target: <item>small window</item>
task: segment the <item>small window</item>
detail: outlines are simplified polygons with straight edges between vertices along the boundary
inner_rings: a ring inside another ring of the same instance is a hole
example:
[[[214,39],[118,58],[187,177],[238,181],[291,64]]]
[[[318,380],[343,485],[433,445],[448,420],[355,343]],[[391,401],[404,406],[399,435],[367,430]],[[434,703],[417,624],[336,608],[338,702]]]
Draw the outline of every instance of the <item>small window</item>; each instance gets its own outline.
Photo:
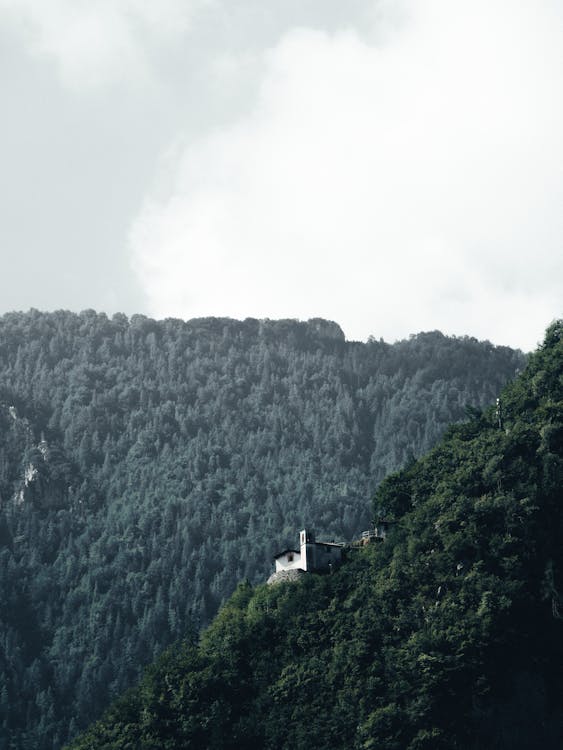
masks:
[[[288,553],[287,557],[288,561],[289,562],[293,562],[294,558],[294,557],[293,553]]]

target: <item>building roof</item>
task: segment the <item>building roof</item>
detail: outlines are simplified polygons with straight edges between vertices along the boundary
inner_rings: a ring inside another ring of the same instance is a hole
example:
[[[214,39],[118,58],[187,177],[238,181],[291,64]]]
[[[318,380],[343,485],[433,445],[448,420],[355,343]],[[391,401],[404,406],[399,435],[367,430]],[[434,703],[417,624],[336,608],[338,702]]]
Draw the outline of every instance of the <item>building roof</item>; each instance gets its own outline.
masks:
[[[300,554],[300,551],[295,549],[288,548],[279,553],[275,555],[273,559],[276,560],[276,559],[285,555],[288,553]]]

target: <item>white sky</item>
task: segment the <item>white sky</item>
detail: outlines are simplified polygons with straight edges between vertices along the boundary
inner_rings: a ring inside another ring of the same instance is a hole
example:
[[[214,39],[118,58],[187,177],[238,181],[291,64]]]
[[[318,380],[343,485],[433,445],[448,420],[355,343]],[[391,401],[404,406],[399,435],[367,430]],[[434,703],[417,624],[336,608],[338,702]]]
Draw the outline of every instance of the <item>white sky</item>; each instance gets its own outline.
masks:
[[[12,309],[94,309],[186,318],[198,316],[329,318],[338,321],[349,338],[383,337],[392,340],[433,328],[531,349],[551,320],[563,314],[563,10],[559,0],[350,0],[158,0],[0,0],[0,78],[3,93],[0,132],[0,286],[1,312]]]

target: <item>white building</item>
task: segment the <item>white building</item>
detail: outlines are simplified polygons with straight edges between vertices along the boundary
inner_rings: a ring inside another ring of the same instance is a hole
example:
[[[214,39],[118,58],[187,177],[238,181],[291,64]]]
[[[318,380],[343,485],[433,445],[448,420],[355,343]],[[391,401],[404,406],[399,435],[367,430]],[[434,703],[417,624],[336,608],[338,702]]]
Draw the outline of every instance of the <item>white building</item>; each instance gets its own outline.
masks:
[[[312,531],[304,529],[300,533],[300,550],[287,549],[275,556],[275,573],[298,569],[307,572],[312,572],[331,569],[341,562],[344,544],[331,542],[317,542]]]

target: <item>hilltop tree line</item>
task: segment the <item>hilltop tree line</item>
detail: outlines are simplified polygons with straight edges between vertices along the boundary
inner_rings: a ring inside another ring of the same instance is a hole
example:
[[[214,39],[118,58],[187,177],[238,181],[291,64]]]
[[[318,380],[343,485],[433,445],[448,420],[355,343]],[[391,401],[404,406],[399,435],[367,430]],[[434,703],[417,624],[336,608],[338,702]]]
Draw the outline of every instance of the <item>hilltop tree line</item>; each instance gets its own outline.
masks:
[[[553,325],[522,377],[503,391],[500,412],[493,408],[472,415],[472,420],[450,428],[441,444],[421,459],[383,481],[375,496],[373,513],[388,520],[390,531],[385,541],[359,551],[349,550],[349,560],[334,574],[303,576],[298,582],[255,586],[243,582],[199,640],[193,636],[167,652],[149,669],[138,687],[128,692],[91,729],[71,746],[73,750],[178,750],[228,750],[237,748],[313,750],[332,747],[354,750],[558,750],[563,746],[563,492],[563,321]]]
[[[214,319],[156,321],[140,316],[28,312],[0,317],[0,750],[57,748],[97,716],[111,701],[139,678],[142,668],[175,641],[207,624],[240,579],[256,583],[269,576],[272,553],[294,541],[299,528],[308,525],[330,538],[351,539],[372,523],[369,499],[384,476],[434,445],[448,424],[493,402],[501,386],[525,363],[522,353],[469,338],[448,338],[434,331],[391,345],[382,341],[346,342],[338,325],[325,321],[273,321]]]

